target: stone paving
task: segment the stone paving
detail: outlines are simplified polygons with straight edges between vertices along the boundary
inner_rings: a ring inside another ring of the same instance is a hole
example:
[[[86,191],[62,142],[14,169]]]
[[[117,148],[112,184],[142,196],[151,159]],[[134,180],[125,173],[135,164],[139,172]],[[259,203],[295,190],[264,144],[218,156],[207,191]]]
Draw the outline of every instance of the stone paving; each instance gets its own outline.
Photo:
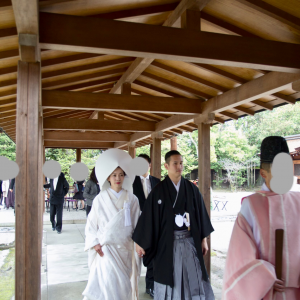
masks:
[[[87,262],[87,253],[83,251],[84,245],[84,224],[66,224],[68,225],[63,225],[62,234],[60,235],[52,231],[51,225],[45,225],[44,228],[43,250],[42,269],[42,300],[62,300],[66,299],[79,300],[83,298],[81,294],[86,286],[89,272]],[[143,266],[141,277],[139,283],[139,299],[142,300],[152,299],[149,295],[145,294],[145,280],[146,268]],[[216,300],[220,300],[221,298],[220,290],[214,287],[214,291],[216,295]]]
[[[74,210],[65,208],[63,212],[63,233],[60,235],[52,231],[49,218],[49,213],[45,208],[44,219],[43,263],[42,270],[42,299],[47,300],[82,299],[81,293],[85,288],[88,276],[87,255],[83,250],[84,246],[84,230],[86,219],[86,212],[81,210]],[[212,210],[211,215],[212,223],[215,230],[211,236],[211,248],[213,252],[211,260],[212,266],[212,272],[211,281],[215,294],[216,300],[221,300],[221,292],[225,262],[232,230],[236,217],[240,209],[241,203],[241,199],[251,193],[246,192],[240,193],[226,193],[215,193],[221,196],[225,195],[228,202],[226,206],[226,210]],[[6,210],[0,207],[0,244],[4,237],[3,230],[12,235],[15,221],[14,213],[13,209]],[[144,293],[145,287],[145,275],[146,269],[143,268],[139,286],[140,290],[140,300],[150,299],[152,298]],[[6,239],[12,239],[7,236],[6,234]]]

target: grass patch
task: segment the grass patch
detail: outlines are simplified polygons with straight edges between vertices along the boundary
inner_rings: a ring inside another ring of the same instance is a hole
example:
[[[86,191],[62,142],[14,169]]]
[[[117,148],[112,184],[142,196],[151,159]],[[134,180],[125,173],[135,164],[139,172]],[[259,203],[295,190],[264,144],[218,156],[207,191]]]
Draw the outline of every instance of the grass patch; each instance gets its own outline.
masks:
[[[0,271],[0,292],[1,290],[0,296],[0,300],[9,300],[14,296],[15,288],[15,248],[10,248],[9,253],[5,259],[4,263],[1,268]]]
[[[213,251],[211,251],[211,257],[216,256],[217,256],[217,253]]]

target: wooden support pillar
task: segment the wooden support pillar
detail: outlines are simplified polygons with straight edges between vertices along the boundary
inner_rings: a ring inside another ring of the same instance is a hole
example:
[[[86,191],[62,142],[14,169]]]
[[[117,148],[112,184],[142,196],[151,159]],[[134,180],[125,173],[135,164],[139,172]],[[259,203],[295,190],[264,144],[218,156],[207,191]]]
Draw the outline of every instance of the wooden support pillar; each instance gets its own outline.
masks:
[[[77,164],[79,162],[81,162],[81,149],[76,149],[76,160]]]
[[[38,171],[39,177],[38,175],[39,183],[38,181],[39,200],[38,204],[39,210],[39,241],[40,245],[39,246],[39,250],[40,250],[38,258],[39,258],[40,265],[41,267],[42,261],[42,251],[43,229],[43,216],[45,205],[45,196],[43,188],[43,186],[45,183],[45,177],[42,170],[44,162],[44,155],[43,134],[43,118],[42,113],[41,100],[39,96],[39,101],[40,105],[39,108],[39,112],[38,141],[38,156],[39,154],[38,161]]]
[[[16,214],[16,222],[15,226],[16,230],[16,252],[15,261],[16,265],[15,272],[15,299],[22,300],[39,300],[41,297],[41,261],[40,256],[41,252],[40,247],[41,219],[40,206],[41,197],[40,178],[41,174],[39,158],[39,148],[41,136],[39,114],[40,89],[41,83],[40,79],[41,75],[40,63],[30,63],[18,61],[17,99],[16,144],[16,161],[19,166],[19,173],[16,179],[16,198],[15,202]]]
[[[128,151],[129,155],[133,158],[135,158],[136,154],[136,152],[135,143],[128,143]]]
[[[161,140],[163,137],[163,132],[156,132],[151,135],[153,140],[153,144],[152,163],[152,170],[153,176],[158,178],[161,179]]]
[[[170,139],[170,146],[171,150],[177,150],[177,136],[173,137]]]
[[[150,156],[151,162],[150,175],[153,176],[153,163],[152,165],[153,161],[153,144],[150,144]]]
[[[213,121],[215,116],[214,114],[210,114],[205,116],[201,115],[199,118],[194,120],[194,123],[198,125],[198,184],[201,195],[202,194],[204,201],[209,217],[211,213],[211,195],[210,191],[211,183],[210,157],[210,125]],[[208,254],[204,258],[205,263],[209,277],[211,272],[211,251],[209,250]],[[210,237],[207,237],[207,241],[209,249],[211,249],[211,242]]]

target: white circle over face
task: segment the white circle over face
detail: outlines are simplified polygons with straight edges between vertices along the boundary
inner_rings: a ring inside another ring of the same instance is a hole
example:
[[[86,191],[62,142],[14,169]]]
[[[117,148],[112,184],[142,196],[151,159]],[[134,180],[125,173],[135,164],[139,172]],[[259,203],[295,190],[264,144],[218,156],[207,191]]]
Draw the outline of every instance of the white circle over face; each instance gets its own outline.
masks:
[[[0,180],[7,180],[15,178],[18,175],[19,171],[19,167],[17,163],[13,161],[12,161],[7,158],[3,156],[0,156]]]
[[[48,178],[52,179],[56,178],[60,175],[61,171],[61,167],[59,163],[59,162],[52,160],[45,162],[43,168],[43,174]]]
[[[89,173],[88,167],[83,163],[79,162],[72,165],[70,169],[70,176],[76,181],[82,181],[86,179],[88,177]]]
[[[293,182],[293,163],[292,159],[290,155],[286,153],[280,153],[275,156],[275,157],[272,164],[271,170],[272,178],[270,182],[270,184],[271,190],[278,194],[284,194],[288,192],[292,188]]]

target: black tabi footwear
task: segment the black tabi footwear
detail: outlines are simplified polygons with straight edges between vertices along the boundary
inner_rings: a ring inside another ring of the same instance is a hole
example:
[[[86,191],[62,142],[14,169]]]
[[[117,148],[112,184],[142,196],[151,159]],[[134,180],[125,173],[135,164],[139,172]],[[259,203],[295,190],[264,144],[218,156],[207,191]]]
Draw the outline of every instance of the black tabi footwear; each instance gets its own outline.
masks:
[[[57,233],[60,234],[62,233],[60,229],[60,231],[58,230],[57,229]]]
[[[146,293],[149,294],[153,299],[154,297],[154,290],[152,289],[146,289]]]

